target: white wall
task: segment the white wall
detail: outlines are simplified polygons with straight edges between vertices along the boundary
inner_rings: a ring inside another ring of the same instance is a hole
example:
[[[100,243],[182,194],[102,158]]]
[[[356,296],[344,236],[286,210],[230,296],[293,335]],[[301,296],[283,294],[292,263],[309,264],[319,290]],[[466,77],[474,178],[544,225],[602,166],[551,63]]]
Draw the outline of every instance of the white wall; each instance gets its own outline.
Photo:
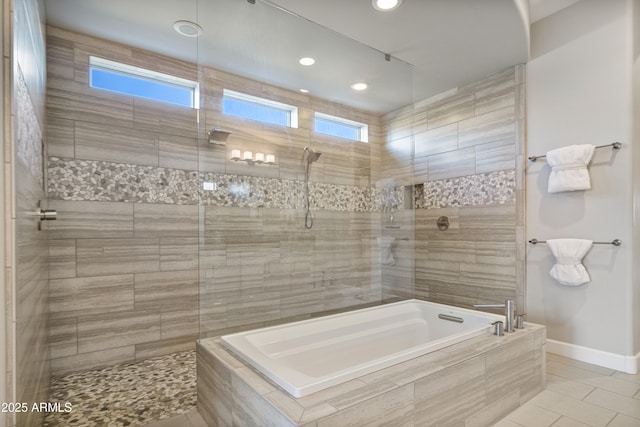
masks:
[[[547,274],[553,264],[553,259],[546,245],[529,245],[527,253],[527,294],[528,320],[548,326],[548,337],[553,340],[602,352],[607,356],[627,358],[637,353],[633,287],[634,221],[633,204],[633,97],[632,0],[582,0],[573,5],[532,25],[531,59],[527,66],[527,155],[543,154],[552,149],[573,144],[603,145],[616,141],[624,143],[619,153],[608,149],[597,150],[590,167],[592,190],[580,192],[548,194],[546,190],[550,168],[544,161],[529,164],[526,173],[527,197],[527,237],[541,239],[569,237],[608,241],[618,238],[624,240],[623,246],[595,245],[583,260],[592,279],[591,283],[577,287],[562,286]]]

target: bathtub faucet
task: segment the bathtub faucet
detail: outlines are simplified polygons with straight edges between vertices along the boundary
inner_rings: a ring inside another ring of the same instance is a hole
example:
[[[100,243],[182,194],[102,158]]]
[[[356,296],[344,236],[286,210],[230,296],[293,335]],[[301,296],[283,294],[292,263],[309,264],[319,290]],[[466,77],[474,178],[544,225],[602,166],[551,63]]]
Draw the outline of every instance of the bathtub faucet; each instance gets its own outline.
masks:
[[[513,323],[514,321],[516,308],[515,301],[511,299],[507,299],[504,304],[474,304],[473,307],[483,309],[496,309],[505,308],[505,332],[514,332],[514,327]]]

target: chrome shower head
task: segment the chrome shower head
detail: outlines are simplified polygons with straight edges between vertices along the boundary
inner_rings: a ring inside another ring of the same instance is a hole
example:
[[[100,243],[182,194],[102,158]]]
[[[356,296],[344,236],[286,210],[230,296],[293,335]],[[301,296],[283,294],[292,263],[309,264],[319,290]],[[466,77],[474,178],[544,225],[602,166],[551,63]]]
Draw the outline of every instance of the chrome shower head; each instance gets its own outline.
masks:
[[[318,152],[314,152],[311,148],[305,146],[304,151],[307,152],[307,162],[310,163],[314,162],[318,160],[322,153]]]

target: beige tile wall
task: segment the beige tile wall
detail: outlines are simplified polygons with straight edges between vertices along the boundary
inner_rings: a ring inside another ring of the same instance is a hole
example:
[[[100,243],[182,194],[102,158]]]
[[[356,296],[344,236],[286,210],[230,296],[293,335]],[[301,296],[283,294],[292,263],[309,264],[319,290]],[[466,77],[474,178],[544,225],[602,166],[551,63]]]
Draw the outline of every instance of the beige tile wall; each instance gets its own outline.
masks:
[[[77,193],[72,200],[51,200],[51,206],[59,211],[59,219],[50,226],[52,373],[56,375],[192,348],[197,337],[215,335],[221,332],[370,303],[380,301],[379,260],[375,238],[379,225],[379,213],[316,209],[313,230],[304,229],[304,213],[296,202],[288,208],[208,206],[87,200]],[[311,181],[317,183],[365,187],[371,185],[370,171],[377,167],[373,147],[379,144],[380,117],[208,68],[202,68],[140,50],[48,26],[49,79],[47,105],[49,156],[77,161],[86,160],[300,181],[304,179],[303,148],[308,145],[323,154],[312,167]],[[94,89],[87,86],[89,54],[200,81],[202,107],[197,115],[193,110]],[[291,130],[221,115],[222,88],[298,105],[301,126]],[[370,143],[355,143],[312,133],[313,110],[369,123]],[[229,160],[232,148],[276,154],[277,165],[268,167]],[[206,131],[215,126],[233,131],[225,146],[211,145],[206,142]]]
[[[463,306],[515,297],[524,302],[522,180],[517,180],[514,197],[501,204],[489,197],[489,205],[468,201],[462,188],[456,205],[435,209],[412,209],[412,185],[503,171],[522,172],[523,150],[523,67],[515,67],[380,117],[208,68],[204,68],[50,26],[48,30],[49,85],[47,114],[50,156],[77,161],[84,160],[286,180],[303,181],[305,173],[303,148],[308,145],[324,154],[312,167],[311,180],[316,183],[367,187],[392,177],[394,186],[409,195],[391,213],[315,210],[313,231],[304,230],[304,213],[297,202],[289,208],[177,205],[107,201],[52,200],[61,217],[51,226],[52,332],[52,367],[55,375],[192,347],[194,338],[253,326],[402,297],[416,297]],[[198,114],[193,110],[92,89],[87,84],[89,54],[201,81],[202,107]],[[221,115],[222,88],[298,105],[301,121],[298,129],[285,129]],[[312,133],[313,110],[370,123],[370,143],[353,143]],[[268,167],[229,160],[232,149],[275,153],[278,165]],[[380,264],[379,235],[395,237],[393,263]],[[206,143],[206,131],[215,126],[233,131],[225,147]],[[434,220],[444,214],[451,218],[450,231],[438,232]]]
[[[22,0],[4,4],[5,29],[4,64],[4,88],[5,98],[4,173],[5,239],[4,297],[6,313],[6,354],[7,368],[5,402],[26,402],[30,407],[34,402],[47,401],[49,380],[47,262],[48,254],[46,229],[38,230],[38,218],[34,216],[39,200],[43,201],[42,207],[46,208],[43,178],[43,141],[45,66],[44,37],[40,31],[40,22],[37,1]],[[42,414],[30,412],[2,414],[7,417],[6,425],[13,426],[39,425],[42,421]]]
[[[513,172],[516,178],[511,182],[513,197],[475,197],[478,190],[488,194],[504,192],[504,188],[489,185],[485,188],[470,187],[453,188],[456,194],[441,208],[396,212],[395,217],[400,230],[383,228],[382,233],[395,237],[415,234],[414,265],[406,261],[393,267],[383,266],[383,292],[410,294],[433,301],[460,306],[469,306],[475,303],[500,302],[507,298],[516,298],[520,312],[525,312],[523,185],[521,177],[524,163],[524,66],[516,66],[488,76],[478,81],[446,92],[387,115],[383,119],[386,140],[381,157],[381,178],[394,177],[398,185],[432,183],[429,189],[448,184],[447,192],[463,181],[455,179],[500,171]],[[446,231],[437,230],[436,221],[442,215],[450,217],[450,228]],[[383,225],[388,225],[388,215],[383,214]],[[408,244],[403,242],[398,247],[398,253]]]

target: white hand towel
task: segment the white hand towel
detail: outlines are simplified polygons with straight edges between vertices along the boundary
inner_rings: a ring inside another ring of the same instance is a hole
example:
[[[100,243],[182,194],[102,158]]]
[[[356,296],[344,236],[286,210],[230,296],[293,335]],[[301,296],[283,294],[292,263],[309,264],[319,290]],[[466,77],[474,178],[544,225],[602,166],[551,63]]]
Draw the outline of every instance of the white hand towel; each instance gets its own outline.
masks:
[[[378,241],[380,245],[381,263],[388,265],[395,265],[395,260],[393,256],[392,249],[391,248],[395,241],[395,237],[382,236],[384,237],[378,237]]]
[[[593,145],[586,144],[584,145],[573,145],[550,151],[546,154],[547,162],[552,168],[548,184],[548,193],[554,193],[566,191],[587,190],[591,188],[589,174],[587,166],[591,160],[595,150]]]
[[[592,246],[593,242],[589,240],[575,239],[554,239],[546,241],[556,259],[556,263],[550,271],[550,275],[560,283],[569,286],[576,286],[590,282],[590,277],[582,263],[582,259]]]

